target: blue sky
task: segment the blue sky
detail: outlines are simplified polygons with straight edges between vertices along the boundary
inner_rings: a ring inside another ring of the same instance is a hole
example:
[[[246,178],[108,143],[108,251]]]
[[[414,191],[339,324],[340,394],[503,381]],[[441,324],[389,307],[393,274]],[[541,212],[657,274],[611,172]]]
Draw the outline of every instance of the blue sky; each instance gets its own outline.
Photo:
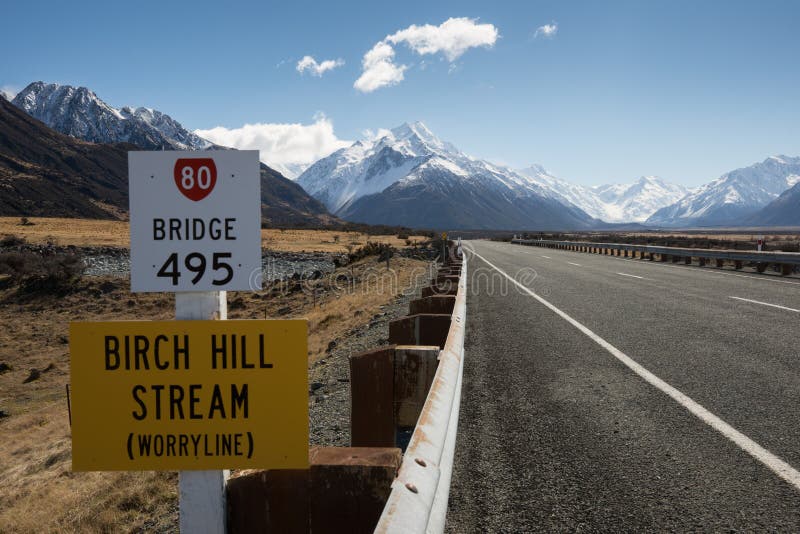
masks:
[[[754,1],[484,2],[184,2],[69,2],[11,3],[4,6],[0,29],[0,86],[17,90],[36,80],[88,86],[112,106],[143,105],[165,111],[191,129],[223,128],[235,132],[246,123],[263,125],[262,141],[291,160],[325,152],[370,130],[393,127],[405,121],[423,120],[434,133],[472,155],[517,167],[536,162],[563,178],[587,185],[629,181],[649,173],[693,187],[773,154],[800,155],[800,41],[795,24],[800,18],[800,1]],[[401,82],[366,93],[353,86],[362,73],[362,57],[388,36],[415,25],[439,25],[452,18],[469,18],[477,25],[491,25],[499,35],[491,46],[471,46],[453,60],[446,48],[421,56],[410,38],[389,43],[395,55],[393,65],[406,65]],[[342,60],[344,64],[318,75],[297,72],[297,63],[307,54],[318,60]],[[537,28],[551,24],[558,28],[551,36],[535,35]]]

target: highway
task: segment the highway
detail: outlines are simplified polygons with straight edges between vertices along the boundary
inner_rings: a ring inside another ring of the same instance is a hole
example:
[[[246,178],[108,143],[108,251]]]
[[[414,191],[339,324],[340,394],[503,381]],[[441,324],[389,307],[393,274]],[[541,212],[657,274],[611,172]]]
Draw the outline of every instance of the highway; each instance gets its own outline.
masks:
[[[616,531],[800,531],[800,351],[797,344],[800,321],[800,279],[785,278],[484,241],[466,242],[469,280],[462,402],[447,522],[447,532]]]

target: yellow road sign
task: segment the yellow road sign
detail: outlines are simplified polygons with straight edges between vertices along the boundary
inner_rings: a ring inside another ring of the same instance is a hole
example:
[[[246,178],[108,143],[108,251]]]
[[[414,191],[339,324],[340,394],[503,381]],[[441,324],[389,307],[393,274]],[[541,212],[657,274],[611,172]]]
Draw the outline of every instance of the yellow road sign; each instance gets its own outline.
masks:
[[[73,470],[203,470],[233,468],[295,469],[308,467],[307,321],[303,320],[239,320],[231,321],[135,321],[70,323]]]

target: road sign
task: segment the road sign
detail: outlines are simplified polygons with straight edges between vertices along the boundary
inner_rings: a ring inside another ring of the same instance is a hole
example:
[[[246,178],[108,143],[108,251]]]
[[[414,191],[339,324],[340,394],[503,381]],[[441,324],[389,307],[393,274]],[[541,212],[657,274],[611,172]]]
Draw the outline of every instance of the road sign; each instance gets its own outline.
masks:
[[[73,470],[202,470],[232,468],[295,469],[308,468],[307,323],[303,320],[239,320],[235,321],[152,321],[72,323],[70,328]]]
[[[252,290],[261,289],[261,247],[260,176],[258,151],[219,150],[215,151],[179,151],[129,152],[130,229],[131,235],[131,286],[133,292]]]
[[[758,240],[757,241],[758,250],[759,252],[762,251],[762,247],[764,242],[764,236],[759,236]]]

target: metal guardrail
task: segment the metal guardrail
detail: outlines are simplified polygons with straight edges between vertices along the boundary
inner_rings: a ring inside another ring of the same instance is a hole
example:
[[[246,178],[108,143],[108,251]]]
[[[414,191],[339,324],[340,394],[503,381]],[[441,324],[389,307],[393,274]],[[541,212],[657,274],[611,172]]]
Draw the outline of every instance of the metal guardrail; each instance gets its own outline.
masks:
[[[782,252],[724,250],[670,247],[645,245],[636,245],[613,243],[601,243],[570,241],[513,239],[512,243],[533,246],[542,246],[550,248],[561,248],[569,250],[578,249],[600,249],[625,251],[643,254],[656,254],[667,256],[688,258],[692,257],[747,262],[780,264],[785,265],[800,265],[800,253]]]
[[[466,287],[467,273],[466,256],[462,256],[462,266],[451,323],[446,342],[439,356],[439,364],[421,413],[404,456],[398,475],[392,485],[391,493],[375,530],[376,533],[443,533],[447,508],[461,396],[461,386],[463,370],[466,305]]]

